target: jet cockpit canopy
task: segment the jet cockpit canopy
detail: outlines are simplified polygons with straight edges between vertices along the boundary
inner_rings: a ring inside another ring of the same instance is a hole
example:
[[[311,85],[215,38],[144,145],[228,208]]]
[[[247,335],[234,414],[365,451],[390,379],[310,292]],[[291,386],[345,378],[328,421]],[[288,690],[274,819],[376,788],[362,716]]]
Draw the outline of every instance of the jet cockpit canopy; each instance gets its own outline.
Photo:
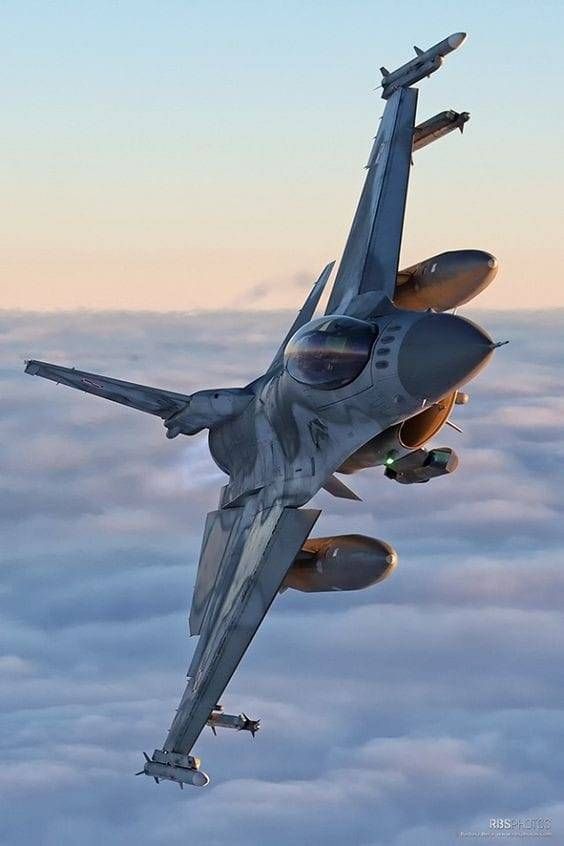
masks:
[[[296,332],[287,345],[284,357],[286,370],[291,377],[301,383],[323,389],[335,389],[347,385],[359,376],[369,360],[372,347],[378,333],[376,325],[349,316],[328,316],[311,321]]]

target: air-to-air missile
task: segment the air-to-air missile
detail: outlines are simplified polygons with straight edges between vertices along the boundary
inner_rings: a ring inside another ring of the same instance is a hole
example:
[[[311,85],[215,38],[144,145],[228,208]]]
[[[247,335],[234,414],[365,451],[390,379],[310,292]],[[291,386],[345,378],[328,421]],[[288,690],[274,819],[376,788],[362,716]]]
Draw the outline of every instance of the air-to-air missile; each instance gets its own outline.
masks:
[[[260,720],[251,719],[245,714],[232,715],[224,713],[222,705],[217,705],[210,715],[207,721],[207,725],[210,726],[215,735],[217,728],[225,728],[240,731],[249,731],[253,738],[260,727]]]
[[[158,784],[162,779],[178,783],[181,789],[186,784],[201,787],[206,786],[209,782],[209,776],[200,769],[200,759],[194,756],[160,750],[155,750],[152,759],[144,752],[145,762],[144,768],[135,775],[145,774],[153,777]],[[207,722],[215,734],[218,727],[250,732],[253,738],[260,727],[260,720],[252,720],[244,714],[234,715],[224,714],[222,706],[217,705],[212,712]]]
[[[415,46],[416,57],[391,73],[385,67],[381,67],[382,77],[382,97],[387,100],[398,88],[409,86],[434,73],[442,64],[445,56],[452,52],[462,44],[466,37],[466,33],[459,32],[452,35],[425,51]]]
[[[464,126],[470,117],[469,112],[457,112],[453,110],[446,110],[415,126],[413,133],[413,152],[422,148],[457,129],[462,133]]]

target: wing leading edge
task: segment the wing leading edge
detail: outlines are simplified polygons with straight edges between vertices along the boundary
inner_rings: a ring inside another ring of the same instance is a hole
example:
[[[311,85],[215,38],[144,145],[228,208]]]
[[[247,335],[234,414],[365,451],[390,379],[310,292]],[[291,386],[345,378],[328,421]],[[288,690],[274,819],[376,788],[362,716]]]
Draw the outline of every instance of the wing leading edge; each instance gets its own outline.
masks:
[[[417,100],[417,89],[400,88],[388,99],[367,166],[367,176],[325,313],[354,313],[355,300],[364,293],[377,292],[392,299],[395,289],[409,176]]]

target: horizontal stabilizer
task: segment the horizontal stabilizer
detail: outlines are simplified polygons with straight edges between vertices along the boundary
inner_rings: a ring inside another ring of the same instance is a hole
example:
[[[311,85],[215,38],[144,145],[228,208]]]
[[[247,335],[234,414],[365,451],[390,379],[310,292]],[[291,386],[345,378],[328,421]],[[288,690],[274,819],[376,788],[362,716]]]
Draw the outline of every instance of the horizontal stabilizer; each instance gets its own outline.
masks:
[[[171,415],[185,408],[190,401],[190,396],[112,378],[97,374],[35,360],[26,361],[25,372],[31,375],[36,375],[57,383],[151,414],[165,419]]]
[[[239,388],[224,388],[200,391],[190,395],[186,395],[116,379],[102,375],[34,360],[26,362],[25,372],[31,375],[38,375],[51,381],[163,418],[168,438],[173,438],[180,434],[190,435],[223,422],[241,412],[252,398],[252,392]]]

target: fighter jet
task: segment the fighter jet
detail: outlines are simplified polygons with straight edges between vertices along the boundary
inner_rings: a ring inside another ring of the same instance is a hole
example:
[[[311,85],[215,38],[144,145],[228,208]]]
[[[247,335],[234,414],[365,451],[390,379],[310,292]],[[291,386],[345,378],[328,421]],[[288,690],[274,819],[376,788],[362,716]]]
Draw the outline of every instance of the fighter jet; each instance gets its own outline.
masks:
[[[324,314],[315,316],[334,263],[326,265],[266,371],[247,386],[210,389],[187,395],[34,360],[26,362],[26,372],[162,418],[168,439],[208,430],[211,456],[229,479],[220,492],[217,510],[207,515],[189,619],[190,634],[199,637],[189,668],[187,685],[162,748],[146,758],[142,773],[159,780],[202,786],[210,781],[191,751],[205,726],[250,732],[254,737],[260,723],[244,714],[227,715],[217,703],[278,592],[291,589],[307,592],[363,589],[386,578],[397,565],[397,552],[386,542],[354,534],[321,538],[309,537],[321,510],[305,506],[321,488],[338,497],[359,499],[341,477],[366,468],[381,467],[386,478],[402,484],[428,483],[431,479],[452,473],[459,461],[451,448],[424,448],[450,420],[454,406],[468,401],[462,388],[487,365],[497,345],[480,326],[451,312],[488,286],[497,270],[496,258],[484,251],[466,250],[444,253],[398,272],[398,264],[409,178],[413,152],[465,123],[469,115],[448,110],[415,126],[418,90],[411,86],[440,68],[445,56],[463,42],[465,35],[459,32],[424,52],[416,47],[416,57],[392,73],[383,68],[382,91],[385,108],[368,162],[364,187]]]

